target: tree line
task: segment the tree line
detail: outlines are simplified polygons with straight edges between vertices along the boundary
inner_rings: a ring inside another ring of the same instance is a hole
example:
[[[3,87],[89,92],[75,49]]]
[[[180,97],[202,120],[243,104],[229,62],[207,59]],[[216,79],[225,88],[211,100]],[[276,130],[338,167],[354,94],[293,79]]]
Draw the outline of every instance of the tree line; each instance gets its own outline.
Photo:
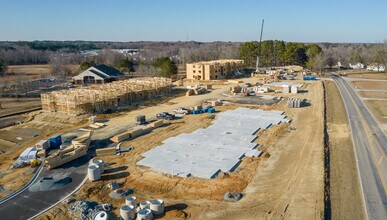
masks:
[[[175,62],[171,58],[167,57],[162,57],[155,60],[151,65],[143,63],[144,62],[139,63],[139,68],[138,66],[137,71],[141,74],[152,76],[156,76],[169,77],[178,73],[178,68]],[[114,66],[122,72],[131,74],[129,73],[136,71],[134,67],[135,65],[132,59],[127,58],[123,58]],[[79,71],[83,71],[89,68],[89,67],[96,66],[97,62],[93,60],[88,61],[84,61],[80,63]]]
[[[257,57],[260,49],[260,66],[265,66],[263,67],[272,66],[297,65],[305,66],[308,62],[312,63],[315,56],[322,52],[322,50],[320,46],[316,44],[307,45],[303,43],[299,43],[287,42],[276,40],[266,40],[261,43],[254,41],[242,43],[239,48],[240,58],[244,60],[246,67],[251,68],[255,66]]]
[[[123,60],[129,60],[143,72],[148,72],[155,71],[156,67],[153,64],[156,60],[167,57],[176,64],[182,64],[206,60],[223,59],[235,59],[240,58],[244,60],[247,67],[254,67],[260,44],[255,41],[242,43],[238,42],[210,42],[206,43],[193,41],[181,42],[149,42],[145,41],[133,42],[103,42],[81,41],[33,41],[31,42],[0,42],[0,60],[2,60],[4,65],[43,64],[52,64],[53,74],[70,74],[69,69],[66,70],[66,65],[73,64],[79,64],[93,60],[97,63],[103,63],[113,66],[117,66]],[[386,65],[387,47],[387,42],[376,44],[322,43],[310,44],[304,43],[286,42],[279,40],[268,40],[262,42],[261,49],[260,66],[279,66],[295,64],[304,66],[310,69],[320,69],[321,66],[327,66],[331,67],[335,65],[339,62],[345,67],[350,63],[360,62],[367,65],[374,63]],[[111,50],[120,48],[135,49],[141,50],[137,55],[130,57]],[[97,56],[84,56],[79,51],[88,49],[101,49]]]

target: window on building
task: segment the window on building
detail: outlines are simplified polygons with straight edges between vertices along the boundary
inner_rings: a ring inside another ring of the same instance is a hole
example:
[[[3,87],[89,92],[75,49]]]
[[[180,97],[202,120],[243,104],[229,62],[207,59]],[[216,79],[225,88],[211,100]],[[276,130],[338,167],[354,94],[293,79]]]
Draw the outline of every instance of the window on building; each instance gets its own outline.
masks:
[[[197,71],[193,70],[193,74],[194,73]]]
[[[94,76],[85,76],[84,79],[84,83],[86,84],[91,83],[95,83],[95,79]]]

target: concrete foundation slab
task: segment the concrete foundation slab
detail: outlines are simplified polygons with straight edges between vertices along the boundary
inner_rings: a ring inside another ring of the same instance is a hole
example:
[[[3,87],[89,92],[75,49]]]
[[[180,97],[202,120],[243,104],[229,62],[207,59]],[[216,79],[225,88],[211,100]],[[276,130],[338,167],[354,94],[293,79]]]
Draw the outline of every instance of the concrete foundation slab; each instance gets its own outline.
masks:
[[[147,166],[157,171],[177,176],[186,177],[193,176],[206,179],[211,179],[221,172],[232,172],[239,165],[242,158],[246,156],[250,157],[254,156],[258,156],[262,153],[256,150],[257,144],[252,142],[257,138],[256,133],[262,129],[266,129],[275,124],[284,123],[288,122],[283,111],[267,111],[245,108],[240,108],[216,114],[216,120],[207,129],[199,129],[189,134],[182,134],[165,140],[162,145],[148,151],[143,154],[145,158],[139,161],[137,165]]]

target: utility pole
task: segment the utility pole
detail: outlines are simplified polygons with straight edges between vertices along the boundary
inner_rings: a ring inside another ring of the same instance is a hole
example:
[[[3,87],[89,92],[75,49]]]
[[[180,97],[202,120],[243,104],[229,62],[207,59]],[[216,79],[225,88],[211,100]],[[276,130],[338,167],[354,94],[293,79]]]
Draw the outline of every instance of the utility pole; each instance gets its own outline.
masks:
[[[261,51],[262,35],[263,35],[264,19],[262,19],[261,31],[260,36],[259,48],[257,57],[256,66],[256,73],[260,72],[259,71],[259,62]]]

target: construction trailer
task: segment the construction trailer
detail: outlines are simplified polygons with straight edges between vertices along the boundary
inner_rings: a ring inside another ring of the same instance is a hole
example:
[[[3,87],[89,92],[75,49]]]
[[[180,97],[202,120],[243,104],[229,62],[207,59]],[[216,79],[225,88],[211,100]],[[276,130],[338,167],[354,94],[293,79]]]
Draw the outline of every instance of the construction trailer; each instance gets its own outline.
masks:
[[[55,91],[41,95],[42,109],[46,111],[55,112],[60,112],[72,115],[78,115],[88,113],[98,113],[106,111],[110,109],[114,109],[121,105],[128,105],[133,102],[143,100],[160,94],[169,93],[171,90],[172,84],[172,80],[168,78],[156,77],[146,77],[144,78],[138,78],[112,82],[108,84],[96,85],[85,87],[66,90]]]

